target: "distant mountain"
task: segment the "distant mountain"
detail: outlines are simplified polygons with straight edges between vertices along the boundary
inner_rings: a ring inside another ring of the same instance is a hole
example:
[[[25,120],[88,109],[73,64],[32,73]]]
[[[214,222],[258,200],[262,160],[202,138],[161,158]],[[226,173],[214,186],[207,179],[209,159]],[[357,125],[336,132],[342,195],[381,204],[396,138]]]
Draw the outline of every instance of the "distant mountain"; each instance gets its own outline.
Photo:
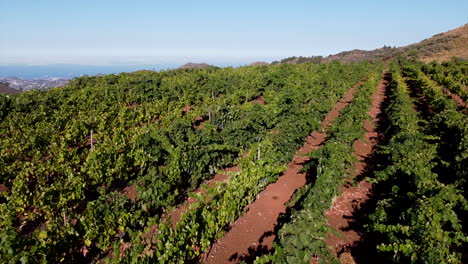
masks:
[[[178,68],[181,69],[201,69],[209,67],[211,65],[204,63],[194,63],[190,62]]]
[[[413,52],[416,51],[419,56],[419,59],[423,61],[428,62],[435,60],[440,62],[443,61],[447,61],[454,57],[457,58],[467,60],[468,58],[468,23],[463,26],[443,33],[441,33],[417,43],[401,48],[402,53],[407,56]]]
[[[294,57],[290,57],[280,60],[282,61],[273,61],[272,64],[279,64],[283,63],[288,64],[299,64],[308,62],[315,63],[321,63],[323,58],[322,56],[317,56],[305,57],[299,56],[301,57],[292,56]]]
[[[269,63],[261,61],[257,61],[257,62],[250,63],[249,66],[260,66],[269,65]]]
[[[14,95],[20,93],[20,91],[16,89],[9,87],[9,85],[8,83],[0,82],[0,92],[1,94]]]
[[[70,79],[62,78],[55,78],[37,79],[33,79],[29,80],[13,77],[9,78],[0,78],[0,82],[4,83],[8,83],[10,88],[13,88],[20,91],[26,91],[34,89],[46,90],[47,89],[66,85]]]
[[[421,41],[421,42],[401,47],[385,47],[369,51],[356,49],[342,52],[322,58],[320,56],[306,57],[292,57],[286,58],[277,63],[286,63],[295,64],[307,62],[317,62],[320,57],[320,62],[325,63],[334,61],[338,61],[346,63],[364,61],[364,60],[377,61],[386,60],[398,56],[417,58],[425,62],[436,61],[447,61],[453,58],[463,59],[464,60],[468,59],[468,23],[458,28],[443,33],[437,34],[430,38]]]

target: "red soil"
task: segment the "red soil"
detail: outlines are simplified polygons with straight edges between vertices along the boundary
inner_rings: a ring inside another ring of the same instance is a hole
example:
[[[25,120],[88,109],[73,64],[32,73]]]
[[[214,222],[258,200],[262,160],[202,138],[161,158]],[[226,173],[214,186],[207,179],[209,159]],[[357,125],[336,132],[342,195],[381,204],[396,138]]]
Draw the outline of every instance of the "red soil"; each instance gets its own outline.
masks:
[[[5,193],[9,192],[9,188],[5,185],[4,184],[0,184],[0,192],[5,192]]]
[[[266,103],[263,96],[259,96],[254,99],[255,100],[250,101],[251,103],[256,104],[265,105]]]
[[[136,184],[132,184],[132,185],[125,187],[122,192],[123,192],[124,196],[125,194],[127,198],[133,201],[135,201],[138,197],[138,191],[135,185]]]
[[[206,117],[204,116],[200,116],[196,117],[194,121],[197,122],[202,122],[206,120]]]
[[[196,117],[194,121],[194,125],[197,130],[202,130],[204,128],[204,124],[207,120],[208,122],[208,116],[199,116],[197,117]]]
[[[137,108],[142,106],[142,104],[131,104],[126,106],[131,109]]]
[[[182,109],[182,113],[183,111],[185,113],[190,111],[193,110],[193,107],[189,105],[185,105]]]
[[[443,90],[445,94],[449,96],[452,100],[456,102],[457,105],[461,108],[467,109],[468,107],[467,103],[465,102],[464,101],[458,94],[454,93],[453,93],[448,89],[444,87]]]
[[[355,263],[351,254],[347,252],[348,248],[360,240],[360,236],[358,232],[351,227],[352,216],[369,197],[370,191],[372,185],[365,180],[361,180],[356,187],[348,185],[342,187],[342,193],[333,203],[330,209],[325,212],[325,216],[327,217],[328,225],[342,235],[339,237],[335,234],[331,234],[325,241],[327,245],[331,248],[334,255],[339,258],[341,263]],[[372,120],[364,120],[363,125],[367,132],[364,134],[365,142],[360,139],[355,141],[354,145],[355,155],[357,155],[359,160],[355,165],[354,177],[362,174],[367,166],[364,160],[372,154],[374,146],[377,144],[377,140],[379,136],[373,123],[378,120],[378,116],[381,112],[381,106],[385,97],[385,92],[386,82],[383,80],[378,84],[376,92],[372,95],[372,106],[369,111]]]
[[[90,136],[86,136],[84,144],[84,146],[88,146],[87,147],[91,146],[91,144],[96,144],[97,142],[96,138],[92,138],[92,140]]]
[[[269,131],[269,134],[280,134],[280,131],[276,129]]]
[[[274,230],[277,225],[277,220],[280,214],[286,211],[285,203],[289,200],[296,190],[303,186],[306,182],[305,174],[300,173],[304,163],[310,158],[304,155],[319,148],[326,139],[326,135],[325,131],[331,124],[334,119],[339,116],[339,111],[349,104],[353,98],[357,87],[363,83],[359,82],[356,86],[348,90],[343,99],[338,101],[322,122],[322,131],[315,131],[309,135],[304,145],[296,154],[281,177],[274,183],[269,185],[258,195],[256,200],[247,207],[247,212],[231,225],[231,229],[206,252],[202,255],[201,262],[208,263],[222,263],[239,262],[247,256],[248,256],[250,251],[267,250],[271,249],[275,236]]]

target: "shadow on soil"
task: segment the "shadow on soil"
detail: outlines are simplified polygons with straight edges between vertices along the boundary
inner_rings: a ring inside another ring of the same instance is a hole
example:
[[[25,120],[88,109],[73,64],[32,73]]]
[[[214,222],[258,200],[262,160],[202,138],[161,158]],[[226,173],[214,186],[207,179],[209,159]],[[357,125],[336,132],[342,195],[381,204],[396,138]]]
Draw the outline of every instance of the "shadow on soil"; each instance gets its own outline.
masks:
[[[382,186],[374,184],[371,188],[368,200],[363,203],[359,207],[354,207],[353,215],[348,217],[349,223],[348,227],[343,229],[343,231],[352,230],[356,231],[360,235],[360,240],[353,245],[338,253],[339,255],[347,251],[351,253],[356,263],[389,263],[388,259],[382,256],[382,253],[378,253],[376,246],[382,242],[379,235],[369,231],[365,226],[371,223],[368,217],[375,209],[377,202],[380,198]],[[384,100],[381,106],[382,111],[379,115],[376,130],[378,133],[378,144],[373,148],[372,153],[364,160],[365,166],[363,172],[354,179],[355,182],[359,182],[366,178],[374,178],[375,172],[381,170],[387,166],[388,161],[385,155],[381,153],[380,145],[386,145],[391,137],[392,133],[389,127],[388,117],[385,110],[390,105],[390,92],[387,85]],[[391,77],[387,74],[384,78],[388,83]]]
[[[301,210],[301,205],[303,201],[307,196],[307,192],[314,183],[316,179],[316,169],[318,164],[317,159],[311,159],[304,163],[299,163],[299,165],[303,165],[305,167],[302,171],[306,176],[306,184],[301,188],[297,190],[292,196],[291,200],[287,204],[286,212],[282,214],[278,217],[277,222],[274,229],[266,232],[260,237],[256,246],[253,246],[248,249],[249,254],[245,255],[240,255],[237,253],[233,254],[229,259],[230,261],[239,263],[242,262],[249,263],[253,263],[256,257],[274,252],[263,244],[264,240],[269,237],[274,236],[278,233],[279,229],[286,223],[290,222],[291,218],[292,212],[295,211]]]

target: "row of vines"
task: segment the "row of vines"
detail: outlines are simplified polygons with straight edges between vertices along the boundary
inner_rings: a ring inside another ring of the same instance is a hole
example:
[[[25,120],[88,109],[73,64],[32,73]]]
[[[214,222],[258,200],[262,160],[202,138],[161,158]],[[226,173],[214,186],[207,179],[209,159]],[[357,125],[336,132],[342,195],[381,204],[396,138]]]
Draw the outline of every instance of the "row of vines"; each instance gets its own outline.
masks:
[[[400,62],[400,66],[395,64],[392,73],[392,103],[387,110],[390,122],[390,130],[393,135],[384,151],[388,164],[385,169],[376,173],[376,183],[383,186],[375,212],[370,217],[369,230],[380,235],[383,239],[377,249],[384,255],[396,262],[413,263],[460,263],[463,251],[467,249],[468,235],[465,219],[468,211],[467,192],[468,136],[468,119],[466,115],[458,111],[456,103],[445,95],[442,89],[421,72],[421,68],[429,67],[418,63]]]
[[[375,254],[375,262],[390,263],[461,263],[466,260],[468,249],[468,227],[466,221],[468,215],[467,186],[468,172],[468,118],[442,88],[447,86],[450,91],[463,97],[466,93],[466,62],[454,62],[425,64],[413,61],[397,60],[390,64],[388,91],[388,105],[384,110],[387,122],[383,124],[386,141],[378,146],[379,164],[372,164],[377,169],[366,179],[374,184],[372,198],[377,205],[361,216],[365,232],[361,237],[373,239],[372,248],[368,248],[368,254]],[[312,158],[305,170],[315,178],[298,191],[291,203],[291,213],[284,218],[279,229],[272,253],[257,257],[254,263],[340,263],[325,241],[335,231],[328,226],[324,212],[330,208],[332,200],[339,195],[338,188],[343,185],[343,179],[348,178],[356,158],[353,154],[353,142],[364,134],[361,121],[366,118],[372,92],[376,81],[365,86],[350,105],[343,110],[340,117],[334,122],[324,147],[309,154]]]

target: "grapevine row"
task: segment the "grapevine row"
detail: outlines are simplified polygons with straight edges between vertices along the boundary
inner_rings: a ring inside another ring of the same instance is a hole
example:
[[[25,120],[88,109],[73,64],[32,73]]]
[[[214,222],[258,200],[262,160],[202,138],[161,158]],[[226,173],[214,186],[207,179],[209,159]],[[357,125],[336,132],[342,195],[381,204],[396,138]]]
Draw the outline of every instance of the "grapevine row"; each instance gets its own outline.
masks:
[[[454,62],[447,62],[440,64],[434,62],[429,64],[422,66],[422,71],[430,76],[434,80],[439,84],[449,89],[453,93],[458,94],[466,103],[468,100],[468,91],[467,87],[468,83],[468,62],[462,62],[458,63]]]
[[[276,128],[277,132],[269,135],[266,139],[253,147],[250,155],[242,158],[237,165],[241,168],[241,172],[230,177],[229,181],[225,184],[220,185],[217,189],[208,189],[208,199],[202,199],[191,205],[187,213],[184,215],[173,230],[170,223],[153,223],[157,226],[150,226],[144,232],[136,234],[133,246],[128,252],[129,256],[125,261],[137,262],[150,261],[167,262],[171,261],[180,262],[192,259],[207,249],[212,242],[221,236],[226,226],[234,221],[241,214],[248,203],[252,202],[256,195],[269,183],[276,180],[293,154],[296,148],[301,145],[305,137],[313,130],[318,128],[320,121],[343,92],[346,86],[339,86],[332,90],[315,98],[322,104],[300,104],[300,107],[293,107],[291,115],[280,122]],[[151,232],[151,230],[157,230],[149,241],[145,241],[145,232]],[[263,157],[259,160],[255,153],[259,148]],[[348,87],[358,79],[348,80]],[[303,85],[295,88],[304,91]],[[119,244],[115,244],[114,249],[119,249]]]
[[[324,241],[329,231],[324,213],[330,206],[332,201],[338,194],[338,188],[343,182],[356,158],[353,154],[353,144],[355,140],[362,137],[365,131],[362,125],[363,121],[369,117],[368,110],[371,104],[371,97],[379,80],[378,72],[374,72],[363,85],[354,100],[343,110],[338,118],[333,123],[326,142],[324,146],[318,150],[311,153],[313,162],[309,163],[307,168],[316,178],[310,183],[302,188],[295,197],[299,209],[292,212],[290,222],[283,224],[278,233],[278,238],[274,247],[274,253],[257,258],[256,263],[309,263],[312,257],[317,257],[322,261],[333,261],[334,257],[330,254]]]
[[[431,84],[415,65],[403,64],[402,73],[407,79],[401,77],[399,67],[395,64],[392,69],[390,87],[392,91],[391,103],[386,112],[389,117],[391,136],[388,146],[383,146],[388,165],[385,169],[376,173],[375,180],[382,190],[375,210],[370,216],[369,231],[377,233],[382,240],[377,247],[382,256],[399,263],[461,263],[461,246],[468,238],[462,227],[461,217],[468,208],[466,197],[466,173],[462,167],[468,155],[466,116],[456,110],[456,105],[444,95],[441,89]],[[413,90],[420,100],[424,99],[430,105],[428,113],[423,113],[426,118],[426,122],[413,108],[413,101],[409,95],[409,87]]]

